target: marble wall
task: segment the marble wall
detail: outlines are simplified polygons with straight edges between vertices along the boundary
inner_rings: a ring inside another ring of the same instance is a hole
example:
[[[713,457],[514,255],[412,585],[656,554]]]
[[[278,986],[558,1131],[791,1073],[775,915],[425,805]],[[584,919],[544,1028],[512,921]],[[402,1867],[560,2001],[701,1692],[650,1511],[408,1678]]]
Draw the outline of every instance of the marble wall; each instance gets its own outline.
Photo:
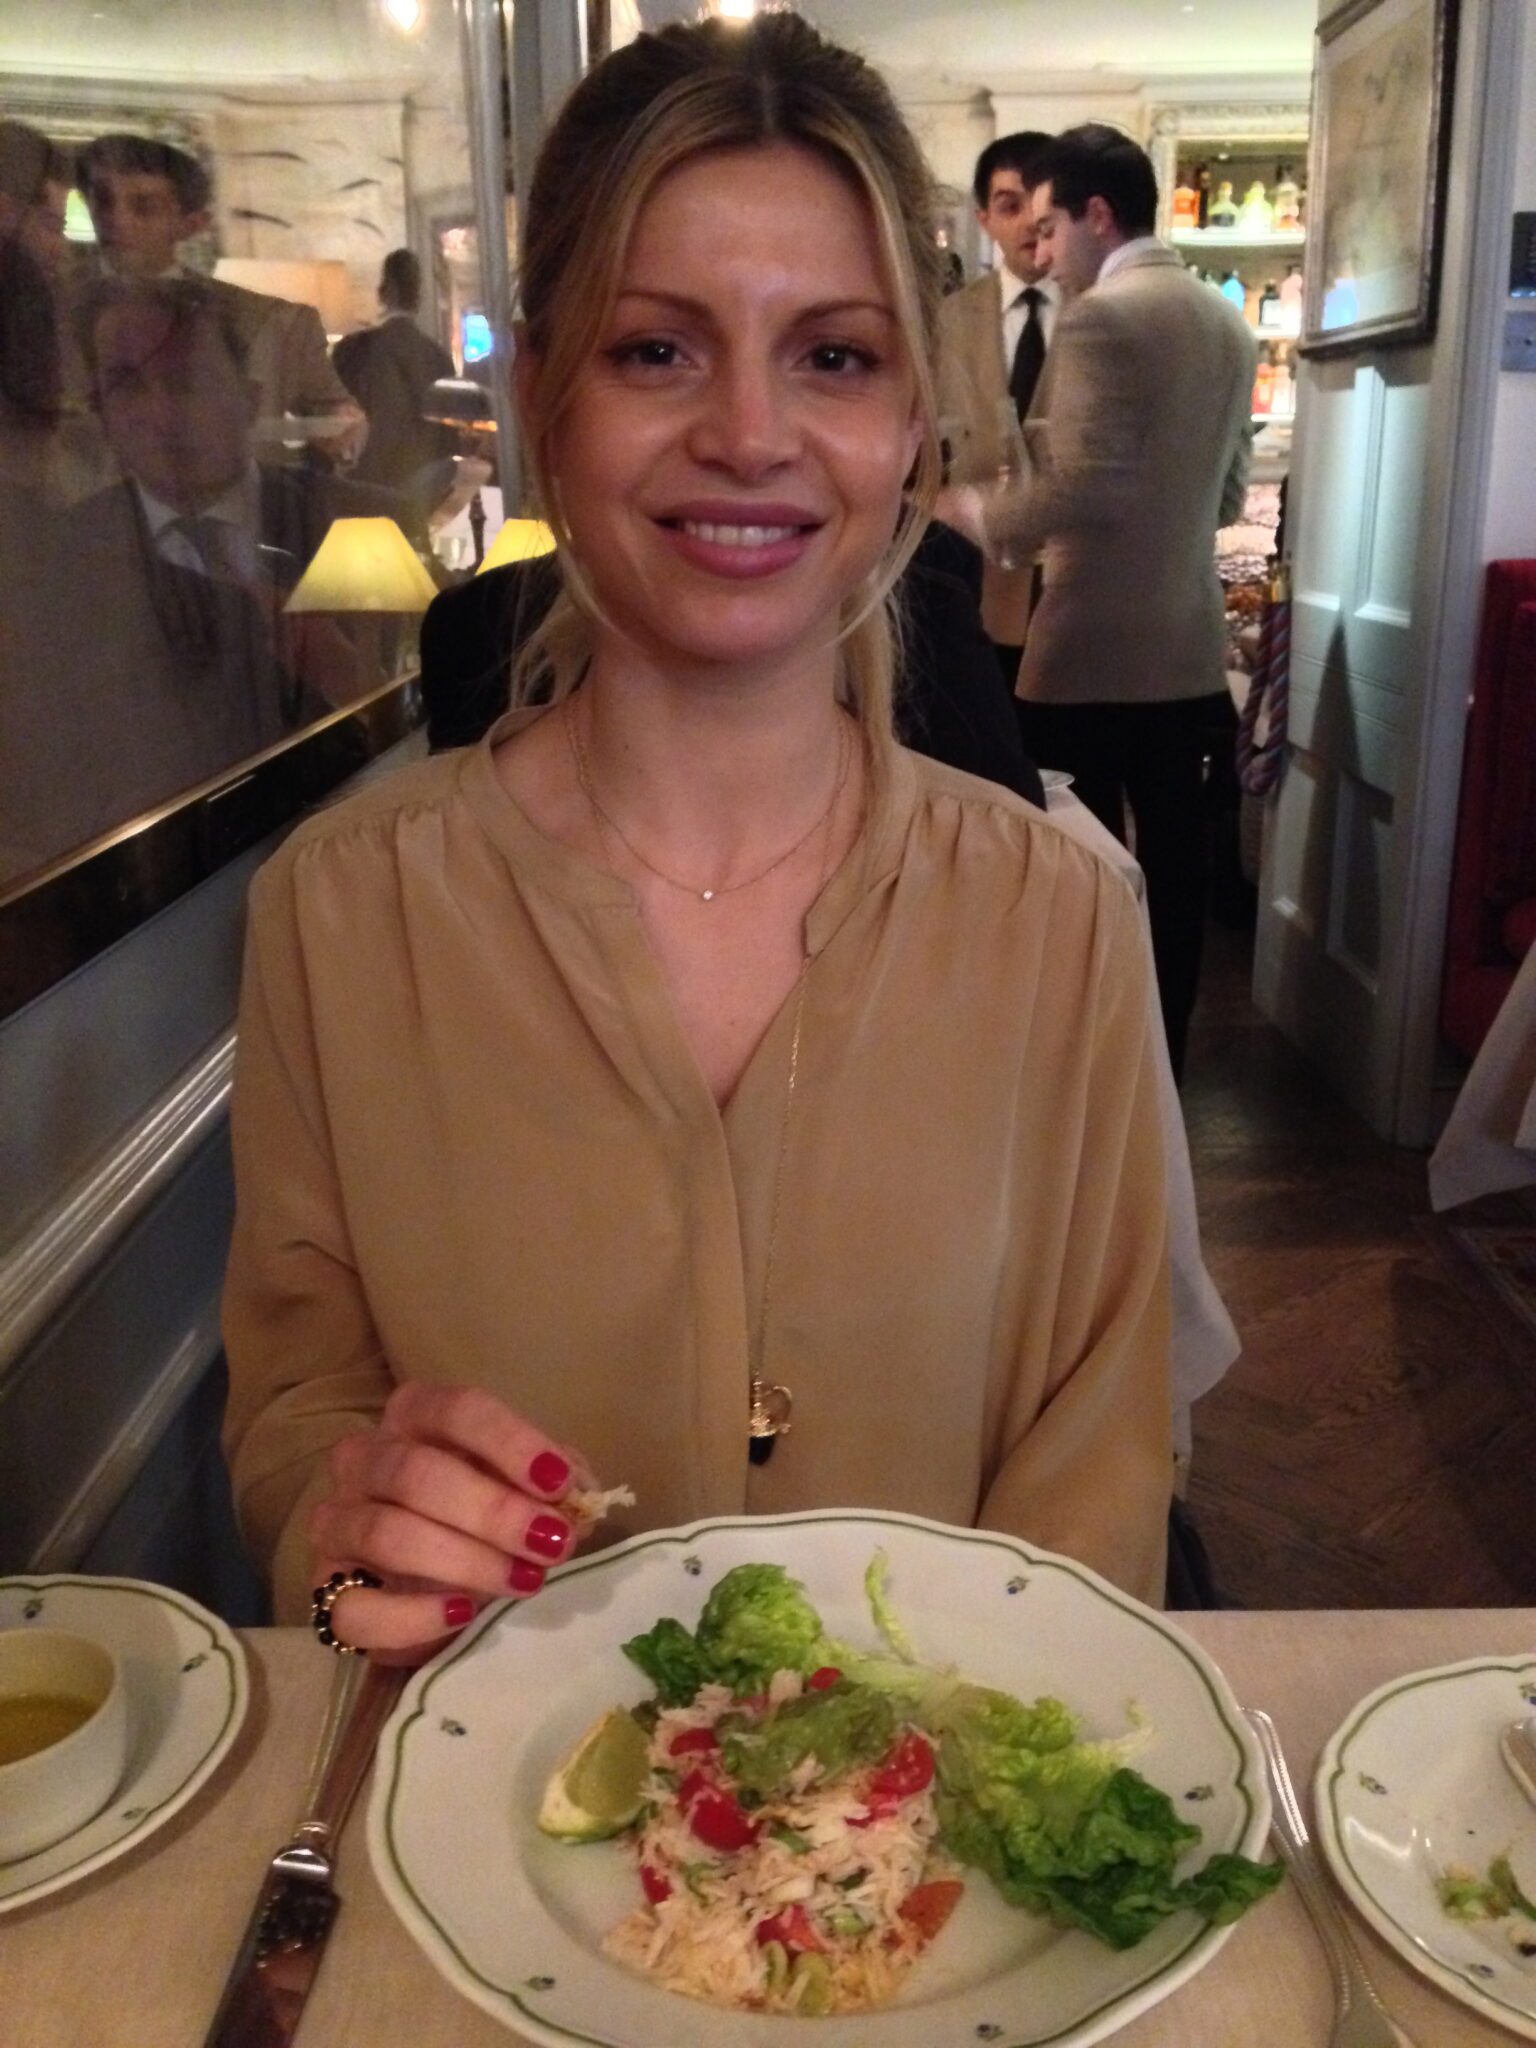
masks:
[[[352,286],[351,324],[365,324],[377,311],[375,291],[382,256],[407,240],[404,108],[400,102],[346,103],[275,106],[228,101],[218,106],[208,125],[216,182],[216,217],[220,254],[236,257],[342,261]]]

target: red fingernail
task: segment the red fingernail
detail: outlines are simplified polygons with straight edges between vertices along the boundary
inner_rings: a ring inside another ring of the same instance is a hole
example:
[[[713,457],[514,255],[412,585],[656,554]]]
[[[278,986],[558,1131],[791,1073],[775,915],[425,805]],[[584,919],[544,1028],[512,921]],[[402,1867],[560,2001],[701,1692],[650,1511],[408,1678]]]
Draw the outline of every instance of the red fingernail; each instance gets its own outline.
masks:
[[[569,1545],[572,1533],[568,1524],[553,1515],[542,1514],[533,1518],[528,1527],[524,1539],[527,1547],[547,1558],[558,1561]]]
[[[538,1591],[544,1583],[546,1576],[545,1568],[529,1560],[516,1557],[511,1564],[508,1576],[509,1586],[513,1592],[523,1595],[529,1595]]]
[[[465,1596],[454,1596],[445,1600],[443,1609],[445,1625],[452,1630],[464,1627],[475,1615],[475,1605],[473,1600]]]
[[[529,1466],[529,1478],[534,1489],[557,1497],[564,1492],[571,1478],[571,1468],[568,1461],[552,1450],[539,1453]]]

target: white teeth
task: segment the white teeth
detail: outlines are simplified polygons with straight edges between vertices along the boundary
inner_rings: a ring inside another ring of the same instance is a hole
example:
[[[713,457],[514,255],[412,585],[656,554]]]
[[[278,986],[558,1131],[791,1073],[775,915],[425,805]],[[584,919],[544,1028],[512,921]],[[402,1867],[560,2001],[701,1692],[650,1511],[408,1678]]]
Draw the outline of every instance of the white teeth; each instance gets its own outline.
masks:
[[[683,520],[680,529],[687,535],[707,542],[731,547],[760,548],[794,537],[800,530],[797,526],[728,525]]]

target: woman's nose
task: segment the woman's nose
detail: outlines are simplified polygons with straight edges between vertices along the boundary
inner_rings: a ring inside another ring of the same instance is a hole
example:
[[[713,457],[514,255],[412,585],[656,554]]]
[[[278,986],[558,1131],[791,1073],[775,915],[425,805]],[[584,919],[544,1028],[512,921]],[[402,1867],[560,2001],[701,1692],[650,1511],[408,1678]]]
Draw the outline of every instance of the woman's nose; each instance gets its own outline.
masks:
[[[800,446],[800,433],[793,391],[771,362],[738,362],[725,366],[709,380],[693,425],[692,452],[701,461],[725,466],[744,478],[758,477],[793,459]]]

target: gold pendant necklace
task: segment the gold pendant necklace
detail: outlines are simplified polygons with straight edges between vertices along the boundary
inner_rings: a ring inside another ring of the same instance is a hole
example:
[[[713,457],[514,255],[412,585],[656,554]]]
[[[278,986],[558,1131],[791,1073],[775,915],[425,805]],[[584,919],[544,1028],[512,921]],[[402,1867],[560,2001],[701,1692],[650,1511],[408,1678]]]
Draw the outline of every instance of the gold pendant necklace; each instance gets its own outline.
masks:
[[[767,1349],[774,1269],[782,1203],[789,1128],[798,1079],[804,1015],[811,956],[802,923],[802,953],[796,991],[787,1083],[780,1126],[755,1359],[749,1363],[748,1456],[755,1466],[768,1462],[777,1440],[792,1430],[794,1397],[789,1385],[764,1379],[763,1365]],[[845,723],[840,726],[840,766],[830,803],[810,830],[765,868],[743,881],[702,891],[657,869],[636,848],[600,804],[593,788],[583,745],[567,697],[562,713],[579,785],[592,812],[601,841],[606,826],[643,867],[669,885],[708,902],[761,881],[803,847],[818,829],[825,832],[820,873],[813,904],[821,898],[830,874],[834,818],[850,771],[854,742]]]
[[[572,699],[567,696],[561,711],[579,787],[597,822],[600,838],[606,827],[640,866],[669,886],[706,903],[751,887],[769,876],[799,853],[832,816],[845,784],[851,759],[851,746],[845,733],[840,735],[840,769],[828,806],[803,834],[765,866],[741,880],[704,887],[680,880],[661,869],[639,850],[597,797],[584,742],[572,711]]]

